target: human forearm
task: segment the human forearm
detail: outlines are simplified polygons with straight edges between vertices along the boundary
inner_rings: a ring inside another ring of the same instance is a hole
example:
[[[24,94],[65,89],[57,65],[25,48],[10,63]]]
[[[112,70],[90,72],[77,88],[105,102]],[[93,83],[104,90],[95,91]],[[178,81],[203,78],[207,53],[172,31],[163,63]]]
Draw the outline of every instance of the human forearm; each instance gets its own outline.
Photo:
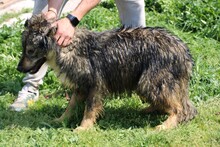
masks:
[[[80,20],[82,19],[84,15],[85,15],[100,2],[100,0],[82,0],[78,6],[70,13],[75,16]]]
[[[53,11],[53,12],[57,14],[55,15],[57,15],[63,2],[63,0],[48,0],[48,11]]]

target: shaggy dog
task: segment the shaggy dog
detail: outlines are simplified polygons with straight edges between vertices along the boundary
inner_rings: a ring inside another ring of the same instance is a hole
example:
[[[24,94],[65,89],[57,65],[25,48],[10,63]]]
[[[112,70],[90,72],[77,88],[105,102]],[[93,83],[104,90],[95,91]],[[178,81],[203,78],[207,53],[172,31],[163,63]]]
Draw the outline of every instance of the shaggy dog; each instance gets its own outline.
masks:
[[[92,127],[103,109],[103,99],[109,94],[119,94],[125,92],[136,92],[143,102],[147,102],[151,105],[143,110],[147,113],[157,111],[168,113],[168,118],[162,124],[157,126],[158,129],[166,129],[176,127],[179,123],[188,121],[196,115],[197,111],[193,106],[189,99],[189,82],[193,64],[192,58],[186,45],[177,37],[161,28],[124,28],[98,33],[83,29],[76,29],[72,42],[69,46],[62,48],[56,44],[55,38],[53,38],[56,28],[51,28],[51,23],[45,20],[43,15],[36,15],[26,22],[22,37],[22,41],[23,51],[21,59],[18,66],[18,70],[25,73],[36,73],[44,62],[48,63],[57,74],[63,83],[73,89],[73,94],[65,112],[57,121],[61,121],[70,119],[74,113],[73,112],[79,102],[85,103],[84,115],[81,124],[77,129],[82,130]]]

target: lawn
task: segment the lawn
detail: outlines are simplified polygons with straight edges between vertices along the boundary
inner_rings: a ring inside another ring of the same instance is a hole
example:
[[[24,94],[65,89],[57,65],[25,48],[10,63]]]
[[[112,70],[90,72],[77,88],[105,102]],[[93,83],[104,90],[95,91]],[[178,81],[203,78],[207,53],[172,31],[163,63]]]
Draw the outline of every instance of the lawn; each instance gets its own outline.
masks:
[[[64,112],[67,105],[66,95],[71,93],[68,89],[63,87],[57,79],[52,70],[49,70],[44,80],[44,84],[40,88],[40,100],[33,104],[30,108],[23,112],[12,112],[8,108],[15,98],[18,92],[23,87],[22,79],[24,75],[16,70],[21,50],[21,42],[20,40],[23,24],[19,22],[10,27],[3,26],[0,30],[0,146],[83,146],[93,146],[98,147],[104,146],[108,147],[121,146],[125,147],[128,146],[200,146],[220,146],[220,43],[218,38],[214,32],[213,36],[209,33],[207,36],[205,31],[213,32],[212,27],[206,28],[193,29],[199,24],[191,23],[188,28],[180,23],[172,17],[179,18],[182,16],[168,15],[171,11],[176,12],[174,8],[168,11],[163,6],[168,5],[165,0],[161,3],[148,3],[153,9],[146,9],[147,26],[160,26],[166,28],[181,38],[189,47],[195,63],[192,77],[190,83],[190,98],[198,109],[199,114],[191,121],[185,124],[181,124],[175,129],[163,131],[157,131],[153,128],[162,122],[167,117],[162,115],[144,115],[139,112],[144,106],[135,93],[130,96],[125,94],[120,97],[106,98],[104,102],[105,113],[102,117],[98,119],[97,123],[91,130],[80,132],[73,131],[74,128],[79,125],[83,112],[79,112],[71,124],[55,124],[51,121],[60,115]],[[102,3],[85,17],[80,23],[80,27],[84,27],[96,31],[101,31],[118,27],[120,25],[117,12],[114,3],[108,1]],[[18,14],[12,14],[7,17],[0,18],[0,22]],[[193,14],[186,22],[193,22]],[[159,12],[161,8],[165,13]],[[213,3],[213,7],[216,7]]]

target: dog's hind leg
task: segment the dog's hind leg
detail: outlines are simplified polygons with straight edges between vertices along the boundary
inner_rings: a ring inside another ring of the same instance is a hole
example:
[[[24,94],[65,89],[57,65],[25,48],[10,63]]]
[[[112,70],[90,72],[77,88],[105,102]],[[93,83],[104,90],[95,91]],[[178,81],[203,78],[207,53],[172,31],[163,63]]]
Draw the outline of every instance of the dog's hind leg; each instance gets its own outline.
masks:
[[[103,109],[102,98],[103,96],[99,93],[102,93],[96,89],[95,89],[91,91],[87,99],[86,100],[86,104],[84,112],[83,120],[81,122],[80,126],[75,129],[76,131],[80,130],[84,130],[88,129],[92,127],[96,121],[96,119],[101,113]]]
[[[153,103],[152,102],[150,96],[151,80],[148,76],[149,73],[146,71],[144,71],[139,81],[138,86],[136,91],[140,98],[143,103],[149,102],[150,106],[146,106],[148,107],[142,109],[141,112],[141,113],[146,114],[154,113],[159,111],[159,107]]]
[[[156,129],[161,130],[172,128],[178,125],[179,123],[186,122],[194,118],[197,113],[197,111],[190,101],[189,99],[188,84],[188,80],[184,78],[177,81],[175,80],[173,89],[171,91],[170,88],[164,88],[165,91],[162,93],[164,101],[164,111],[169,115],[166,121],[156,127]],[[164,97],[167,96],[169,97]]]
[[[160,130],[163,129],[167,129],[175,127],[181,122],[185,120],[189,117],[190,119],[194,117],[195,114],[191,106],[189,105],[185,108],[186,103],[189,103],[188,96],[188,79],[187,81],[186,79],[184,83],[181,79],[175,79],[171,73],[167,72],[167,70],[159,70],[158,72],[153,74],[145,72],[140,79],[139,84],[137,89],[137,93],[142,97],[146,98],[146,102],[148,102],[151,104],[150,108],[145,110],[158,110],[164,112],[168,114],[168,117],[166,121],[162,123],[163,124],[156,127],[156,128]],[[187,113],[191,111],[191,109],[193,113]]]

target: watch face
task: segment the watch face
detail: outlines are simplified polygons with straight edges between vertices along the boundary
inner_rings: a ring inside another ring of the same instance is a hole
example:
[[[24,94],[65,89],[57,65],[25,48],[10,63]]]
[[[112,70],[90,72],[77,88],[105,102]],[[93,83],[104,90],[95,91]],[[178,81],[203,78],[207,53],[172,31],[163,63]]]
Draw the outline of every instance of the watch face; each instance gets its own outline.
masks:
[[[71,24],[75,27],[77,26],[79,22],[78,18],[70,14],[69,13],[66,17],[70,20]]]

